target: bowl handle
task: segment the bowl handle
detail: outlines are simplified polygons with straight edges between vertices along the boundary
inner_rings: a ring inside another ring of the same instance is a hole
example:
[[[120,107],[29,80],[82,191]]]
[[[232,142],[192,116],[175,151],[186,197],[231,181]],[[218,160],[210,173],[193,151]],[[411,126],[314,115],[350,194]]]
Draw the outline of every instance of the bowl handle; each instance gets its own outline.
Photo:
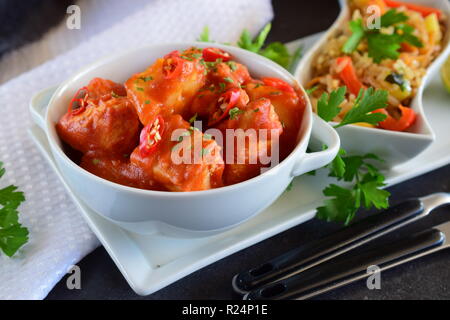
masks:
[[[311,140],[315,140],[315,144],[319,143],[319,148],[322,148],[323,144],[327,146],[327,149],[317,152],[307,153],[295,164],[292,172],[292,176],[298,176],[307,172],[323,167],[332,161],[336,156],[340,147],[340,141],[339,136],[335,130],[327,123],[315,114],[313,114],[313,123],[311,135]]]
[[[56,90],[58,86],[54,86],[45,89],[39,92],[33,96],[31,100],[29,105],[29,109],[31,116],[33,120],[39,127],[45,131],[45,116],[48,104],[53,94]]]

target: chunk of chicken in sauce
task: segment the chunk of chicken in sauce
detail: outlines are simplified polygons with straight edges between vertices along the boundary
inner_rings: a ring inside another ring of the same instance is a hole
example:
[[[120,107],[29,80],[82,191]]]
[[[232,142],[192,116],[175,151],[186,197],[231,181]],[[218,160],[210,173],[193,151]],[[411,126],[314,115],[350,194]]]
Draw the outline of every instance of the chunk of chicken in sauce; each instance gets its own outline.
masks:
[[[263,167],[268,167],[278,154],[279,138],[283,131],[282,125],[269,99],[263,98],[251,102],[234,117],[221,123],[218,127],[224,134],[225,153],[224,156],[225,162],[224,181],[226,185],[233,184],[247,180],[260,174]],[[235,147],[230,146],[231,141]],[[276,153],[272,155],[272,150]]]
[[[214,84],[214,85],[228,89],[231,88],[246,84],[247,82],[251,81],[251,77],[247,68],[243,65],[234,61],[225,62],[217,63],[211,66],[207,77],[208,83]]]
[[[242,109],[248,104],[249,100],[247,93],[242,88],[232,88],[224,92],[219,88],[213,86],[211,87],[203,88],[195,97],[190,108],[190,116],[197,117],[203,120],[206,120],[206,124],[210,126],[214,125],[227,116],[230,110],[235,107]]]
[[[100,158],[86,153],[82,158],[80,166],[91,173],[104,179],[123,185],[142,189],[163,191],[165,189],[157,183],[141,168],[131,163],[129,159],[124,157],[120,158]]]
[[[192,101],[198,90],[204,86],[206,79],[204,63],[201,63],[201,50],[193,48],[181,52],[175,51],[158,60],[144,72],[136,74],[126,81],[125,85],[128,95],[133,101],[141,122],[145,125],[154,121],[158,115],[180,114],[184,116],[188,113],[188,107]]]
[[[155,146],[148,149],[150,152],[145,152],[145,144],[149,143],[149,138],[141,134],[141,145],[133,151],[131,158],[131,162],[142,169],[157,182],[166,188],[171,191],[190,191],[205,190],[222,186],[222,176],[224,168],[224,163],[220,153],[221,149],[215,141],[209,137],[205,136],[202,132],[192,127],[179,115],[171,115],[164,118],[161,133],[158,139],[157,135],[153,135],[151,144],[154,144],[153,137],[159,140]],[[157,120],[161,126],[161,116]]]
[[[106,155],[110,156],[128,154],[134,149],[138,142],[138,138],[140,125],[138,117],[131,102],[126,96],[126,92],[123,86],[108,80],[97,78],[90,82],[88,86],[79,90],[76,97],[72,100],[68,111],[59,121],[56,126],[59,137],[73,148],[84,153],[88,152],[98,155]]]
[[[297,142],[303,114],[306,103],[303,95],[299,94],[289,85],[278,79],[274,83],[268,82],[273,85],[268,85],[261,81],[255,81],[247,84],[246,89],[251,101],[263,98],[270,99],[271,102],[279,119],[283,126],[283,133],[280,139],[280,158],[285,159],[295,147]]]

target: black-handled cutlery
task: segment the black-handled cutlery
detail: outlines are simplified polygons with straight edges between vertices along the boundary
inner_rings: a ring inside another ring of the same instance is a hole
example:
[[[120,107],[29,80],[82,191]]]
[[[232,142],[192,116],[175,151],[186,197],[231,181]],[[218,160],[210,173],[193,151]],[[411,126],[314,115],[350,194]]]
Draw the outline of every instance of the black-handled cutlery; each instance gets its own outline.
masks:
[[[281,255],[261,265],[238,274],[233,279],[232,283],[234,290],[246,299],[305,299],[341,286],[368,276],[366,268],[370,265],[377,265],[382,271],[442,249],[447,248],[446,235],[450,240],[450,222],[410,236],[383,246],[374,248],[360,254],[356,255],[349,251],[411,223],[425,217],[434,209],[450,202],[450,194],[444,193],[437,193],[422,198],[407,200],[380,213],[369,217],[326,237],[309,243]]]

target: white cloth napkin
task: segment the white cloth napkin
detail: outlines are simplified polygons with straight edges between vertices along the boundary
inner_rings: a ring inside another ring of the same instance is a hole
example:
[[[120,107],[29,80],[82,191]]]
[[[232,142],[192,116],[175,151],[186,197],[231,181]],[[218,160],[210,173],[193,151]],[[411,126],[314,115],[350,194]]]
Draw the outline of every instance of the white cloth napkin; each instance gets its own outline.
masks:
[[[42,299],[64,275],[70,267],[99,245],[98,241],[88,227],[58,180],[28,136],[27,130],[32,124],[28,111],[28,103],[33,94],[49,86],[59,83],[85,65],[105,55],[152,43],[195,40],[205,25],[209,26],[212,37],[217,41],[230,42],[236,41],[242,29],[247,27],[253,35],[272,18],[272,8],[269,0],[155,0],[149,2],[114,25],[81,43],[73,49],[7,82],[0,87],[0,161],[4,162],[6,174],[0,182],[0,187],[15,183],[25,193],[26,201],[20,208],[20,220],[30,230],[30,241],[11,259],[0,253],[0,299]],[[66,30],[66,36],[70,37],[71,30]],[[103,19],[100,11],[97,18]],[[121,1],[124,5],[130,2]]]

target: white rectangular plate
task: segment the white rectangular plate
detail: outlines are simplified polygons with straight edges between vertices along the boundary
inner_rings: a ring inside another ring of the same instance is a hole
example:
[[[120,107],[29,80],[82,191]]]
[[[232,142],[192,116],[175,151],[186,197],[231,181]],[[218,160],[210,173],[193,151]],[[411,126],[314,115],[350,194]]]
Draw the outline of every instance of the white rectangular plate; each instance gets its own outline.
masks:
[[[283,194],[274,204],[256,217],[233,229],[211,237],[196,239],[177,239],[154,235],[146,236],[130,233],[107,221],[92,211],[75,196],[60,174],[55,164],[44,132],[35,125],[28,131],[42,153],[56,172],[91,228],[108,252],[134,291],[141,295],[148,295],[209,264],[308,220],[314,217],[315,209],[323,199],[322,190],[330,181],[324,170],[320,170],[316,176],[303,176],[295,180],[292,190]],[[401,182],[450,163],[450,139],[448,125],[450,118],[450,96],[443,87],[437,74],[424,93],[424,104],[427,115],[436,133],[436,141],[422,154],[405,164],[386,173],[387,183],[391,185]],[[306,49],[319,35],[314,35],[291,43],[290,47],[297,47],[301,42]]]

